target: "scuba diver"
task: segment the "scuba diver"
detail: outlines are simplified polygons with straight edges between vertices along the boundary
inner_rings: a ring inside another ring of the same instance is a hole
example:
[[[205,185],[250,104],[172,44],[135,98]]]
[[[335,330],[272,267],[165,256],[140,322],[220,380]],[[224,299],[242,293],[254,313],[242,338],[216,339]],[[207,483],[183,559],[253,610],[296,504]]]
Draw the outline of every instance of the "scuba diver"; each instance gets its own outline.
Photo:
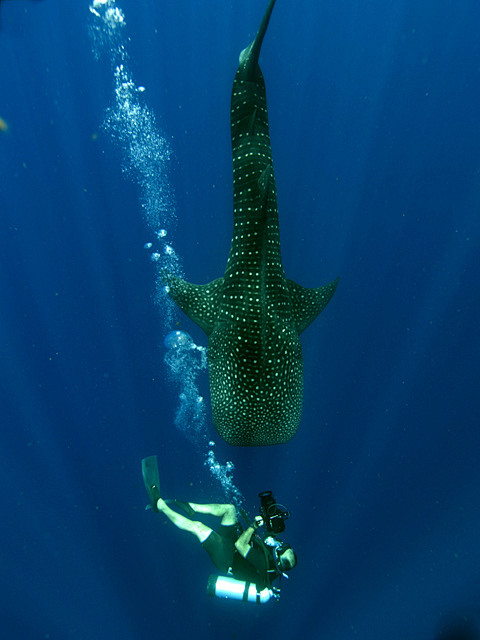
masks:
[[[160,496],[157,457],[152,456],[142,460],[142,473],[152,509],[156,512],[162,512],[178,528],[189,532],[196,537],[209,556],[218,571],[227,576],[210,576],[207,590],[210,595],[260,603],[266,602],[272,598],[279,599],[280,588],[272,585],[273,581],[286,575],[297,563],[297,557],[290,545],[277,538],[277,534],[284,530],[284,520],[290,515],[276,503],[270,491],[261,493],[261,515],[255,518],[253,524],[244,530],[238,521],[236,507],[232,504],[200,504],[175,500],[165,500]],[[217,532],[197,519],[198,514],[207,514],[222,518]],[[256,532],[261,525],[265,527],[266,532],[263,537]],[[179,513],[172,506],[185,512],[188,517]]]

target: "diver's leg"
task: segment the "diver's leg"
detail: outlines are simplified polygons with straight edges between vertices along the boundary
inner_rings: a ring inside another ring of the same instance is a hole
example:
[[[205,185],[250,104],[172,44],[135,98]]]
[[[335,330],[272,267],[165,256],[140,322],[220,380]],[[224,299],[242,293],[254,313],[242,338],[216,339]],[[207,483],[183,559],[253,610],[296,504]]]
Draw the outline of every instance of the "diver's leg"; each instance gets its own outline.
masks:
[[[231,504],[200,504],[189,502],[189,504],[195,512],[205,514],[216,516],[221,518],[221,524],[226,526],[236,524],[237,522],[237,515],[235,506]]]
[[[196,536],[200,543],[204,542],[212,532],[212,529],[206,525],[200,522],[191,520],[171,509],[162,498],[159,498],[157,502],[157,509],[165,514],[174,525],[180,529],[187,531]]]

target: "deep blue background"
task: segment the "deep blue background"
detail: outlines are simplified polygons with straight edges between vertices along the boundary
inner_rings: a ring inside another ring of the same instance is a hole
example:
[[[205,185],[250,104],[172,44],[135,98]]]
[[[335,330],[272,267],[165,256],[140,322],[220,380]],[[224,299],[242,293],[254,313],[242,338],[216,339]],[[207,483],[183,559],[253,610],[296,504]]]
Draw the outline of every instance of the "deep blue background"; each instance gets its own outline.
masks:
[[[217,456],[236,462],[235,478],[253,511],[258,491],[271,487],[292,512],[287,531],[300,563],[285,586],[281,603],[259,608],[209,599],[204,589],[211,568],[207,555],[187,536],[144,509],[146,498],[139,467],[142,456],[158,453],[164,494],[198,501],[223,500],[222,493],[204,465],[204,456],[172,425],[177,399],[163,364],[163,322],[153,301],[155,273],[142,244],[153,236],[142,218],[138,187],[122,175],[122,154],[100,127],[114,92],[109,62],[93,59],[88,1],[10,1],[0,3],[0,116],[9,126],[0,136],[0,372],[1,432],[0,635],[11,640],[57,639],[205,638],[248,637],[417,640],[436,638],[442,621],[457,613],[478,621],[480,590],[479,278],[480,274],[480,5],[477,0],[339,0],[278,0],[262,52],[278,191],[284,264],[287,275],[306,286],[318,286],[340,275],[339,289],[323,314],[304,334],[305,392],[303,423],[292,443],[275,448],[233,449],[215,437]],[[127,20],[131,69],[174,152],[168,177],[176,194],[177,228],[173,239],[189,280],[204,283],[223,274],[231,235],[230,88],[239,53],[255,34],[265,1],[121,0]],[[182,316],[180,325],[205,345],[203,333]]]

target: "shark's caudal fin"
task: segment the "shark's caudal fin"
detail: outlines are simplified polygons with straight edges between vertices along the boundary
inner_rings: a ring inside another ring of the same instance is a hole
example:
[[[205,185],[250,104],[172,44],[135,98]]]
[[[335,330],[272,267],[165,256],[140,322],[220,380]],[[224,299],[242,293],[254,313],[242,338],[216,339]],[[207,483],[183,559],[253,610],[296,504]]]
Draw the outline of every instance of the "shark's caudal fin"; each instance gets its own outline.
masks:
[[[256,73],[260,53],[263,41],[270,19],[276,0],[270,0],[269,4],[266,10],[254,41],[240,53],[239,60],[240,65],[244,66],[247,76],[254,77]]]

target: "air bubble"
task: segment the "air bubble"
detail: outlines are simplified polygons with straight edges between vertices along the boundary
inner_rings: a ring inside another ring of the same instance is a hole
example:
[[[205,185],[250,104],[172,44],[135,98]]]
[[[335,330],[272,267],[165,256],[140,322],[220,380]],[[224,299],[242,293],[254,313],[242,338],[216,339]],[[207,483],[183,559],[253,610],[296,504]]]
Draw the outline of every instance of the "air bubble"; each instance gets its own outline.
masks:
[[[190,348],[194,348],[195,346],[191,337],[188,333],[178,330],[172,331],[167,334],[164,340],[164,346],[168,349],[184,348],[188,346]]]

